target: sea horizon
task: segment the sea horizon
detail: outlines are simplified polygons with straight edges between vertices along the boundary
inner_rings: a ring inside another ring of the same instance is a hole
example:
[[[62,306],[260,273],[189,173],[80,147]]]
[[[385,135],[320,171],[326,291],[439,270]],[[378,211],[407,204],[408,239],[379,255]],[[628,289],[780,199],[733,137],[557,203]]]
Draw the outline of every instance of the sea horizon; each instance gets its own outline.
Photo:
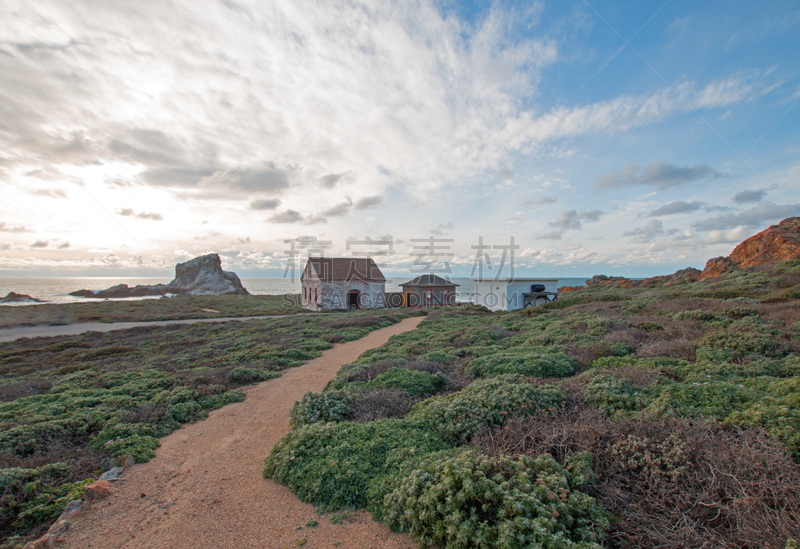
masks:
[[[30,296],[51,303],[81,303],[98,301],[93,298],[74,297],[67,294],[79,290],[102,290],[118,284],[126,284],[132,287],[138,285],[166,284],[171,281],[172,277],[116,277],[101,276],[97,277],[0,277],[0,298],[11,292]],[[300,293],[301,286],[299,278],[292,279],[280,277],[239,277],[243,285],[252,295],[276,295]],[[450,277],[451,281],[459,285],[456,290],[456,299],[460,302],[470,302],[474,294],[474,284],[471,277]],[[400,284],[409,280],[414,276],[387,276],[386,292],[401,292]],[[571,286],[584,286],[587,279],[592,277],[548,277],[558,279],[558,287]],[[130,298],[118,298],[113,300],[134,300],[159,298],[162,296],[149,296]],[[6,305],[18,306],[31,305],[31,303],[7,304]]]

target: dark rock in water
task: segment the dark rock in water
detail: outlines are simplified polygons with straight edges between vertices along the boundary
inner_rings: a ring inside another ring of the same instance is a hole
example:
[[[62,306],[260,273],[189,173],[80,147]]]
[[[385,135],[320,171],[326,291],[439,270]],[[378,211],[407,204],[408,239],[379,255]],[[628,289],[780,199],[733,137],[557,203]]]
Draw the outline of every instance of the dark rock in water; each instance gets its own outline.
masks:
[[[9,292],[5,297],[0,299],[0,303],[22,303],[26,302],[33,303],[43,303],[44,301],[30,296],[25,294],[18,294],[14,292]]]
[[[155,296],[170,294],[183,295],[219,295],[230,294],[249,295],[248,291],[243,287],[239,278],[235,273],[221,270],[221,258],[216,254],[208,254],[177,265],[175,279],[166,285],[161,284],[153,285],[138,285],[132,288],[122,284],[101,291],[81,290],[68,294],[74,296],[96,298],[113,298]]]
[[[72,296],[81,297],[94,297],[96,296],[94,291],[90,290],[82,289],[84,290],[80,290],[69,293],[68,295]]]

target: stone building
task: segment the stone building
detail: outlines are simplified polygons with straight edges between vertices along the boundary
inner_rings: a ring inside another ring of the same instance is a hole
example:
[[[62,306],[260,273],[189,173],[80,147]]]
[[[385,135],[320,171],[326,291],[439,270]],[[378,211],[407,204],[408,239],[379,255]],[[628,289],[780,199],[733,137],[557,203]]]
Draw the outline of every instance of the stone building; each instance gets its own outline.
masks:
[[[386,308],[385,278],[376,264],[371,258],[310,258],[301,276],[302,288],[302,307],[311,310],[321,310],[363,308]]]
[[[400,285],[403,289],[403,306],[410,307],[423,308],[447,305],[454,305],[456,302],[456,291],[455,289],[458,285],[438,276],[431,274],[425,274]]]

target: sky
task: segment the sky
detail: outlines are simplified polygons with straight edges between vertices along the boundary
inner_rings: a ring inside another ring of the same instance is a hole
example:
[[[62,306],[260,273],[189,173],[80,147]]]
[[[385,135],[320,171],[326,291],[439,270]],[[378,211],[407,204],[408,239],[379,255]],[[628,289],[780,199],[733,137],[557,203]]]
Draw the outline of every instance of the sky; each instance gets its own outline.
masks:
[[[371,255],[390,273],[432,272],[457,276],[510,274],[527,276],[660,275],[687,267],[702,268],[707,259],[727,254],[741,241],[800,210],[800,3],[777,1],[556,1],[529,2],[238,0],[7,1],[0,10],[0,276],[170,276],[176,263],[207,253],[220,253],[224,268],[245,276],[285,276],[309,255]]]

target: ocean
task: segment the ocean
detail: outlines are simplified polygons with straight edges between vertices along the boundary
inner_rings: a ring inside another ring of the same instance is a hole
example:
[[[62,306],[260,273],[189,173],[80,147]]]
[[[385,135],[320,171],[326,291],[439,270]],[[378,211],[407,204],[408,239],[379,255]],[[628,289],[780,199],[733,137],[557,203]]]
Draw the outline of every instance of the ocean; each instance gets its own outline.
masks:
[[[84,302],[92,301],[92,299],[69,296],[70,292],[83,289],[102,290],[118,284],[141,285],[165,284],[172,280],[162,277],[131,278],[127,277],[43,277],[39,278],[0,278],[0,298],[13,291],[19,294],[25,294],[48,302],[59,303]],[[299,294],[301,290],[300,281],[286,278],[263,278],[245,277],[241,279],[243,286],[253,295],[264,295]],[[460,286],[456,288],[456,299],[460,302],[470,302],[474,296],[474,284],[472,279],[455,277],[451,280]],[[387,277],[386,292],[401,292],[400,284],[413,278],[407,275],[400,277]],[[581,278],[560,278],[558,287],[569,286],[583,286],[587,277]],[[140,298],[125,298],[125,300],[152,299],[159,296]]]

